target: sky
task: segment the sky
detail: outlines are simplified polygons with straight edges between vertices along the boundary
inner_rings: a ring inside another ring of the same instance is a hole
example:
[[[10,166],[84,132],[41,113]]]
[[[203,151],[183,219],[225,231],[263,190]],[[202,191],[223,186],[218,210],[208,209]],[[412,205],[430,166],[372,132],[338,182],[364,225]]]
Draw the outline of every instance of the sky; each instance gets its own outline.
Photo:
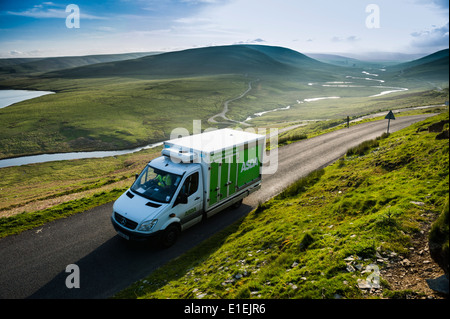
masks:
[[[104,1],[84,0],[53,1],[25,0],[10,1],[0,0],[0,58],[23,57],[70,56],[135,52],[170,51],[209,46],[239,44],[260,44],[286,47],[304,53],[322,53],[345,54],[391,52],[426,55],[449,47],[449,0],[261,0],[108,0]]]

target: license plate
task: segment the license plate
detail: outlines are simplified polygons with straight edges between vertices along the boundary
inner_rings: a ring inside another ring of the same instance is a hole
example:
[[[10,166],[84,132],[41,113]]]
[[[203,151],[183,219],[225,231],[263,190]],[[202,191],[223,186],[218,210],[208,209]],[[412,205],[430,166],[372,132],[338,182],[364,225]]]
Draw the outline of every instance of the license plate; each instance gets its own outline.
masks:
[[[119,231],[118,230],[118,235],[127,240],[131,239],[130,238],[129,236]]]

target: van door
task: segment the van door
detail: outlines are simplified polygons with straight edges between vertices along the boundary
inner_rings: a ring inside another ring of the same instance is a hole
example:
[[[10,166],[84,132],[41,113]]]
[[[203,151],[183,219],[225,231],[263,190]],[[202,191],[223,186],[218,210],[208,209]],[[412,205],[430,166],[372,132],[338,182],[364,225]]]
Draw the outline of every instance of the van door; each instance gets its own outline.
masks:
[[[199,171],[193,173],[185,179],[185,181],[181,187],[176,201],[175,202],[174,211],[173,211],[180,220],[182,225],[182,228],[185,229],[195,224],[201,220],[203,211],[202,210],[203,206],[202,187],[200,175]],[[183,196],[185,200],[183,202]]]

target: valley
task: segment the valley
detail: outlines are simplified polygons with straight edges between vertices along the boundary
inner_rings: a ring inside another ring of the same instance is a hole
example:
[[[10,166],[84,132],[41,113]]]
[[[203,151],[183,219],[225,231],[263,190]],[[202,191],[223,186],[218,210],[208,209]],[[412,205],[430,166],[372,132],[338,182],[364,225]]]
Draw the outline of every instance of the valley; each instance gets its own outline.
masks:
[[[169,296],[183,298],[275,298],[336,298],[372,298],[357,288],[355,273],[348,273],[344,259],[354,255],[372,258],[376,252],[408,255],[408,241],[420,228],[423,221],[430,222],[442,210],[448,185],[442,177],[448,176],[448,141],[435,139],[435,133],[428,133],[426,127],[435,121],[434,113],[442,113],[439,118],[448,120],[448,107],[443,105],[448,99],[448,49],[401,65],[348,67],[323,63],[287,48],[250,45],[233,45],[138,56],[52,60],[62,64],[38,60],[0,63],[0,89],[49,91],[53,93],[0,108],[0,158],[7,161],[23,156],[67,155],[68,159],[0,168],[0,224],[1,250],[13,258],[2,260],[7,271],[2,274],[2,296],[46,298],[63,296],[69,298],[108,297],[137,282],[116,296],[123,298],[165,298]],[[240,209],[207,221],[208,232],[188,232],[177,250],[166,252],[120,244],[110,224],[111,204],[133,182],[136,172],[161,152],[160,142],[167,139],[174,128],[183,127],[192,132],[193,120],[200,120],[203,128],[279,128],[279,146],[282,164],[278,175],[264,175],[264,189],[248,199]],[[380,135],[385,129],[385,122],[363,123],[372,119],[355,122],[363,117],[384,116],[388,110],[403,110],[391,128],[399,132],[384,140],[367,154],[343,156],[348,148]],[[70,291],[60,284],[65,274],[60,267],[74,261],[81,266],[91,285],[87,290]],[[40,269],[40,278],[26,281],[34,274],[29,268],[11,266],[10,259]],[[98,152],[107,157],[76,159],[81,152]],[[46,248],[46,258],[34,266],[28,259],[39,260],[41,246]],[[210,269],[213,264],[223,267],[216,277],[211,276]],[[311,246],[297,250],[309,235],[313,239]],[[428,215],[414,205],[419,199],[426,205]],[[396,294],[392,285],[382,283],[386,293]],[[177,257],[175,272],[161,267],[166,261],[170,268]],[[283,185],[290,184],[300,192],[283,191]],[[324,172],[321,168],[341,158]],[[349,130],[343,126],[347,118],[351,121]],[[101,277],[105,270],[115,279]],[[151,279],[135,282],[153,272]],[[421,120],[426,120],[406,130],[402,129]],[[393,211],[393,224],[385,222]],[[301,178],[318,169],[304,182]],[[371,222],[371,229],[358,228]],[[78,247],[73,252],[62,247]],[[201,275],[209,280],[196,280]]]
[[[38,64],[32,74],[21,73],[0,77],[0,87],[12,89],[47,90],[57,93],[18,103],[0,110],[0,158],[5,158],[59,152],[102,151],[130,149],[164,141],[176,127],[191,128],[193,120],[202,120],[203,128],[231,126],[278,127],[294,122],[322,119],[342,119],[364,115],[376,111],[428,104],[441,104],[448,100],[448,80],[444,80],[442,73],[448,73],[448,67],[434,73],[434,78],[421,69],[443,64],[448,53],[448,49],[424,60],[425,66],[418,62],[406,65],[402,68],[364,69],[332,65],[317,61],[298,52],[283,48],[253,45],[233,45],[235,46],[211,47],[158,54],[118,61],[103,62],[55,70]],[[430,97],[425,101],[419,97],[424,94]],[[425,79],[410,74],[425,74]],[[0,73],[5,74],[7,67],[2,67]],[[228,121],[219,124],[224,115]]]

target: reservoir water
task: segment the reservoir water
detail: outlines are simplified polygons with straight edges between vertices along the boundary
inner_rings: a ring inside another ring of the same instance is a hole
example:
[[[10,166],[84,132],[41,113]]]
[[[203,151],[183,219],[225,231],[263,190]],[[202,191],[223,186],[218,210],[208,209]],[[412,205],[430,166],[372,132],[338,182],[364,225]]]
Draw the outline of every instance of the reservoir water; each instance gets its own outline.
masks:
[[[113,151],[103,151],[81,152],[61,153],[36,155],[5,159],[0,160],[0,168],[15,166],[47,162],[65,160],[81,159],[90,158],[100,158],[112,156],[115,156],[133,153],[146,149],[153,148],[159,146],[163,144],[163,142],[152,144],[146,146],[127,150]]]
[[[48,91],[40,91],[18,90],[0,90],[0,109],[22,101],[38,97],[49,94],[54,94],[54,92]]]

